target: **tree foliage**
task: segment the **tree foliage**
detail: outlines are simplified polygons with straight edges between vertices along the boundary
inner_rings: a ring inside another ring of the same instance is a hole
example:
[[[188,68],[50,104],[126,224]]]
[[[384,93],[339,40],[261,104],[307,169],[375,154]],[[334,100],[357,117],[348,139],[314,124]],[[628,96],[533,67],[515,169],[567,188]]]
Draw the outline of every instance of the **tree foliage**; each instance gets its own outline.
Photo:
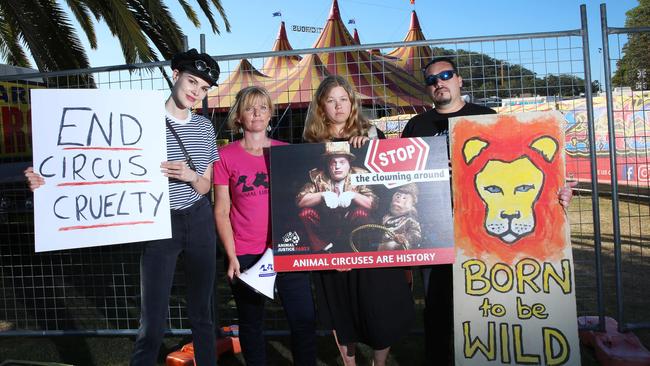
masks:
[[[456,61],[459,72],[463,79],[465,89],[471,92],[474,98],[489,98],[493,97],[504,98],[524,97],[541,95],[546,96],[559,96],[566,97],[577,96],[585,92],[584,79],[570,74],[555,74],[539,75],[521,65],[497,59],[483,53],[472,52],[460,49],[456,50],[434,47],[433,51],[435,56],[448,56]],[[598,87],[597,83],[592,85],[592,91],[596,91]]]
[[[628,86],[636,90],[646,89],[647,91],[650,86],[650,34],[646,33],[634,33],[629,35],[628,41],[623,47],[622,51],[623,55],[621,59],[617,61],[617,70],[612,80],[613,86]],[[626,19],[625,26],[629,28],[650,26],[650,0],[639,0],[638,6],[626,12]]]
[[[44,72],[89,67],[88,57],[77,33],[61,4],[61,0],[0,0],[0,57],[7,63],[18,66],[31,67],[26,51],[32,56],[39,70]],[[169,59],[173,54],[182,50],[183,33],[163,0],[65,0],[72,14],[80,25],[93,50],[98,47],[93,21],[105,22],[113,35],[119,40],[126,63],[158,61],[154,47],[164,59]],[[218,35],[221,31],[211,7],[215,8],[219,17],[223,20],[226,31],[230,32],[230,25],[220,0],[195,0],[210,24],[212,31]],[[185,14],[196,27],[200,27],[200,22],[194,9],[186,0],[178,0]]]

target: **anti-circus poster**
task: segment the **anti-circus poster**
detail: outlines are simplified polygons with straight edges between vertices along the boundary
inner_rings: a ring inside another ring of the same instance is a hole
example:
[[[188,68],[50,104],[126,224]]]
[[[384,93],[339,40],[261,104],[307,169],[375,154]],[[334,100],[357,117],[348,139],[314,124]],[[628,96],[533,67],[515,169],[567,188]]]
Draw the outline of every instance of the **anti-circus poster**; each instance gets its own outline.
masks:
[[[454,265],[454,327],[455,359],[457,365],[539,364],[554,365],[578,365],[580,361],[576,314],[574,270],[566,212],[558,201],[558,192],[565,182],[564,121],[561,113],[553,111],[513,114],[458,117],[450,120],[450,132],[456,261]]]
[[[31,94],[32,108],[33,170],[45,179],[45,184],[34,192],[35,252],[98,246],[167,238],[171,237],[169,206],[168,179],[160,172],[160,163],[166,159],[164,119],[164,93],[155,91],[93,90],[87,89],[34,89]]]
[[[442,137],[372,140],[360,148],[354,148],[347,142],[274,146],[270,152],[272,231],[274,255],[274,267],[276,271],[291,271],[406,266],[451,263],[454,259],[448,156],[446,139]]]

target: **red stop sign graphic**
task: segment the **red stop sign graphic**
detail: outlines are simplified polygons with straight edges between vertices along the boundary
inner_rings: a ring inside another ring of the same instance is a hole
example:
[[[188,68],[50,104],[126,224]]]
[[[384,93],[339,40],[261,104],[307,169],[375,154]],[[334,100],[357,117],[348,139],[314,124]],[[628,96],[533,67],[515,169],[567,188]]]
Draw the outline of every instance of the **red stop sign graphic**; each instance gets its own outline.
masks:
[[[370,141],[364,164],[369,171],[376,173],[380,173],[406,171],[416,171],[425,169],[427,160],[429,153],[429,145],[421,138],[404,138],[402,139],[392,139],[374,140]]]

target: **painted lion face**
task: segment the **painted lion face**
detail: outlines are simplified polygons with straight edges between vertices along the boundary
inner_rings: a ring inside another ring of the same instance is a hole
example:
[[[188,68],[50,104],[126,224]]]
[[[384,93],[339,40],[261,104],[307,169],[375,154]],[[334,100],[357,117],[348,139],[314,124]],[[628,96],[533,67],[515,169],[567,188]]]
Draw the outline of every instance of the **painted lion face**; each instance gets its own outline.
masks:
[[[534,206],[538,199],[544,183],[544,173],[531,160],[528,156],[523,155],[512,161],[489,160],[474,177],[474,187],[485,205],[484,227],[489,235],[497,237],[506,244],[512,244],[535,230],[536,221],[534,211]],[[551,137],[543,137],[534,141],[530,146],[534,151],[539,153],[548,161],[552,160],[557,150],[557,143]],[[468,164],[484,150],[488,143],[479,139],[472,139],[467,141],[463,149],[464,158]]]
[[[533,164],[528,157],[524,156],[514,161],[508,162],[490,160],[485,166],[475,177],[475,188],[486,206],[486,213],[484,226],[488,233],[499,238],[506,243],[513,243],[534,230],[535,222],[533,207],[539,196],[544,180],[543,172]]]

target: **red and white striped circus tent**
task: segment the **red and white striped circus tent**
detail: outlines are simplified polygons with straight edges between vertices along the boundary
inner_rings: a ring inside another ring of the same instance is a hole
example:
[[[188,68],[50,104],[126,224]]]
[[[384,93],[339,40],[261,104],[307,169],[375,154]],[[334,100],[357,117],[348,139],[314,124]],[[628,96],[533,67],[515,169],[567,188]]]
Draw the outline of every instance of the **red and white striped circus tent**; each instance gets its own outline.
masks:
[[[209,110],[226,111],[231,106],[237,92],[245,87],[253,85],[263,86],[268,89],[275,104],[281,108],[305,108],[311,100],[320,82],[330,73],[346,77],[354,87],[364,106],[379,105],[383,109],[390,109],[395,113],[417,113],[431,107],[431,101],[424,91],[423,84],[404,67],[415,64],[410,58],[417,58],[416,53],[399,53],[397,49],[388,57],[364,50],[331,52],[326,51],[303,55],[302,59],[298,56],[274,56],[267,59],[260,71],[244,58],[220,85],[208,94],[208,106]],[[359,45],[358,31],[355,39],[348,31],[341,18],[337,0],[333,0],[329,17],[313,48],[320,49],[343,46]],[[287,51],[292,49],[287,36],[284,22],[281,22],[277,38],[272,51]],[[413,13],[410,32],[406,37],[423,37],[417,18]],[[418,32],[412,32],[414,25]]]
[[[354,43],[358,45],[362,44],[361,43],[357,28],[354,28],[353,37]]]
[[[297,56],[275,56],[267,59],[262,68],[262,72],[266,75],[278,79],[286,78],[290,70],[300,62],[301,57],[296,55]],[[282,21],[280,27],[277,38],[271,51],[288,51],[293,49],[290,44],[287,36],[284,21]]]
[[[212,110],[215,109],[222,111],[229,109],[233,102],[238,91],[246,87],[255,85],[269,88],[275,83],[275,79],[269,77],[263,74],[259,71],[246,59],[242,59],[234,70],[230,74],[227,79],[220,83],[219,87],[215,88],[208,93],[208,108]]]
[[[276,83],[270,87],[268,89],[274,101],[278,106],[291,108],[306,107],[312,99],[314,93],[323,79],[329,75],[327,70],[322,63],[318,56],[314,54],[311,54],[306,56],[294,67],[289,71],[287,77],[278,79]]]
[[[354,29],[353,36],[353,38],[357,45],[361,45],[361,43],[358,31],[355,27]],[[372,49],[367,51],[373,55],[381,55],[381,51],[378,49]]]
[[[395,59],[396,64],[414,76],[418,81],[423,82],[424,78],[421,70],[433,57],[433,50],[428,46],[404,46],[395,49],[387,54],[385,56]],[[416,12],[412,10],[411,17],[410,28],[404,40],[406,42],[422,40],[426,39],[421,29],[419,21]]]
[[[373,56],[364,50],[356,51],[330,52],[319,53],[319,56],[330,73],[345,76],[355,87],[359,93],[374,99],[376,104],[382,104],[397,109],[399,113],[421,111],[430,106],[431,102],[424,92],[422,84],[408,72],[382,57]],[[328,19],[320,36],[312,48],[327,48],[341,46],[356,45],[355,41],[343,24],[337,0],[333,0],[332,7]]]

